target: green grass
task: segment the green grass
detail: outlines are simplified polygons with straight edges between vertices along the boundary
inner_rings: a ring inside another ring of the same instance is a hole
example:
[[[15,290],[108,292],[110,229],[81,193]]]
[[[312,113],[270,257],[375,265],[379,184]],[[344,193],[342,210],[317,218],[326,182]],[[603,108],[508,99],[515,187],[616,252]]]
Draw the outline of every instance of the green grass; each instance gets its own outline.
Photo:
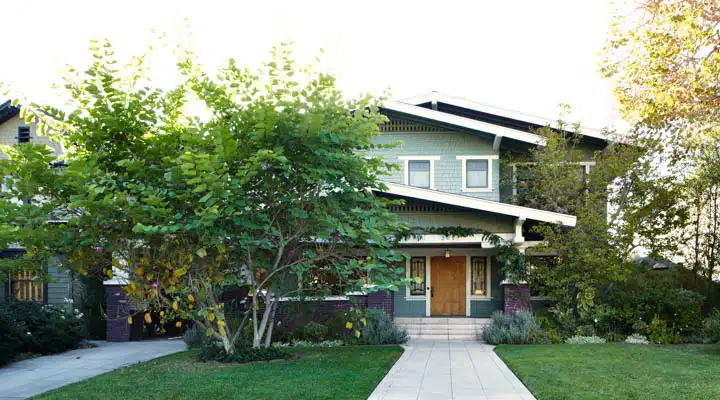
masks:
[[[615,344],[570,345],[554,345],[498,346],[494,350],[518,376],[539,400],[572,399],[720,399],[720,346],[705,345],[649,346],[641,345]]]
[[[36,399],[198,399],[205,398],[228,399],[366,399],[402,353],[402,348],[398,346],[355,346],[349,347],[304,349],[297,350],[302,358],[265,363],[239,364],[200,363],[195,360],[195,353],[191,351],[179,353],[114,371],[40,395]]]

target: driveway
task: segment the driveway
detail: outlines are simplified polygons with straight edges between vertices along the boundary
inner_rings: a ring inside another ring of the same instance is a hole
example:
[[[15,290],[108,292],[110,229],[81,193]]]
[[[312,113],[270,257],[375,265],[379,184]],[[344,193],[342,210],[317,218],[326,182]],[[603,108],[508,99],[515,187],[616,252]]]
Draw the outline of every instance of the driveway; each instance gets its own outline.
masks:
[[[186,346],[182,340],[150,340],[144,341],[119,343],[115,342],[93,341],[98,347],[86,349],[79,349],[59,354],[35,358],[14,363],[0,369],[0,400],[23,399],[72,383],[79,381],[132,364],[149,360],[184,350]]]
[[[485,400],[516,399],[528,400],[535,398],[522,383],[493,351],[492,346],[472,341],[422,340],[410,340],[404,353],[370,396],[370,400],[409,400],[436,399],[440,400],[461,399]]]

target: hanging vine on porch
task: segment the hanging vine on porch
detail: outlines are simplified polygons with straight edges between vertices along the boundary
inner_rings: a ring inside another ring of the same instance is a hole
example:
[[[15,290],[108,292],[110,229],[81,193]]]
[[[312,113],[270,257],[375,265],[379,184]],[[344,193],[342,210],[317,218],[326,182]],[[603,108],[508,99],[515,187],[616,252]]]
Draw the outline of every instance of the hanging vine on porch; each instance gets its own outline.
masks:
[[[506,279],[513,283],[527,281],[528,277],[528,271],[525,260],[525,254],[513,245],[512,241],[506,240],[498,235],[481,228],[473,228],[458,226],[426,227],[416,227],[411,227],[400,236],[397,240],[402,240],[411,238],[420,239],[425,235],[430,234],[437,234],[447,238],[462,238],[477,235],[482,235],[482,241],[487,240],[497,251],[496,256]]]

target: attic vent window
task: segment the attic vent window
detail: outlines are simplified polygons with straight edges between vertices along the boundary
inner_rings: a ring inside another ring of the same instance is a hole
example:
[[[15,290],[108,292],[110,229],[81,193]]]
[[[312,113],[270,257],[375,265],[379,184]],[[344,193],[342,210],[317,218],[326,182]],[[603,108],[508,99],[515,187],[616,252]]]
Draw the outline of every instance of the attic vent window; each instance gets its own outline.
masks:
[[[18,143],[29,143],[31,138],[30,135],[30,127],[28,126],[20,126],[22,127],[18,127]]]

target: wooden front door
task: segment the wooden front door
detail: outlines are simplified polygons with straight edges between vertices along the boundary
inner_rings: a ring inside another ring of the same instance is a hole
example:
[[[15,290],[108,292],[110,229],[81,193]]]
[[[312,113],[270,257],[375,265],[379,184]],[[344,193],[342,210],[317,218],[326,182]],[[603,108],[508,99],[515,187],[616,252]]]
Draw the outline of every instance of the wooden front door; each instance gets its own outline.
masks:
[[[442,315],[466,315],[466,256],[454,256],[449,258],[441,257],[431,257],[431,316]]]

